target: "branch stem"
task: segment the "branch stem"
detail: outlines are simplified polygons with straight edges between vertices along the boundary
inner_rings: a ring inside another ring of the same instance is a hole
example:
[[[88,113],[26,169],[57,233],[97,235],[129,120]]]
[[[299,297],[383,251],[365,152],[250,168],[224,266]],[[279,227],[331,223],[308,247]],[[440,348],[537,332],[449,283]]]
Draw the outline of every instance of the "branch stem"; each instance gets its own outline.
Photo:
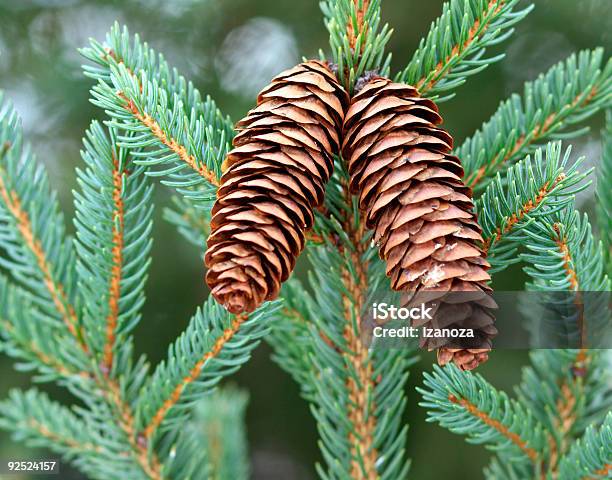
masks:
[[[378,453],[373,445],[376,427],[375,403],[372,397],[375,387],[373,380],[373,368],[368,348],[363,342],[361,336],[361,319],[368,282],[367,275],[367,265],[362,260],[366,247],[362,240],[364,233],[364,222],[359,222],[359,226],[355,228],[351,212],[345,223],[345,228],[354,248],[351,254],[351,261],[356,274],[356,278],[346,268],[342,274],[343,283],[350,296],[344,296],[343,301],[345,320],[344,336],[347,348],[343,355],[347,356],[346,363],[350,365],[357,378],[349,373],[346,386],[348,391],[347,415],[352,427],[348,437],[351,448],[351,478],[359,480],[374,480],[379,478],[376,467]],[[351,195],[346,185],[344,190],[349,206],[351,203]]]
[[[209,170],[203,165],[199,165],[195,156],[189,154],[185,146],[180,144],[173,138],[167,135],[156,121],[149,114],[140,112],[132,100],[127,97],[124,92],[120,92],[116,95],[126,102],[124,108],[137,120],[143,125],[147,127],[156,138],[164,145],[171,149],[178,157],[203,178],[213,185],[218,186],[220,185],[215,173]]]
[[[189,373],[174,389],[168,398],[155,414],[143,430],[142,435],[145,440],[149,440],[151,438],[165,418],[169,410],[178,402],[186,387],[197,379],[208,361],[219,355],[224,346],[230,341],[239,330],[242,325],[248,318],[244,313],[235,317],[230,327],[226,329],[220,337],[216,340],[211,349],[204,354],[193,367]]]
[[[528,446],[527,442],[522,439],[518,434],[512,432],[500,422],[492,418],[486,413],[480,410],[474,405],[466,399],[460,399],[451,394],[448,397],[449,401],[464,408],[472,415],[478,418],[487,425],[493,428],[506,438],[516,445],[527,457],[535,463],[537,463],[539,459],[538,452],[532,448]]]
[[[536,125],[531,131],[520,136],[510,150],[503,156],[499,153],[494,156],[491,160],[487,162],[466,179],[466,184],[473,189],[480,186],[483,179],[487,177],[493,172],[501,169],[503,165],[511,159],[519,155],[533,143],[543,139],[552,132],[553,128],[573,109],[577,107],[584,108],[594,98],[597,93],[597,89],[593,87],[588,95],[581,94],[574,98],[569,104],[562,108],[557,112],[552,113],[545,118],[544,121]]]
[[[109,375],[113,365],[114,357],[114,347],[116,339],[116,330],[118,322],[119,312],[119,301],[121,293],[121,282],[123,273],[124,225],[123,182],[123,176],[125,172],[122,172],[117,158],[113,154],[113,191],[112,195],[114,207],[113,215],[112,240],[112,265],[109,286],[109,293],[108,306],[109,312],[106,319],[106,342],[104,346],[103,359],[103,369],[106,374]]]
[[[494,235],[484,239],[485,240],[483,248],[486,253],[493,245],[501,240],[503,236],[511,232],[516,225],[528,214],[540,205],[557,185],[567,177],[562,173],[554,180],[553,184],[545,183],[538,193],[535,198],[528,201],[516,212],[512,216],[507,218],[503,229],[499,226]]]
[[[85,342],[82,330],[79,324],[75,310],[68,299],[62,284],[53,277],[51,265],[40,240],[35,236],[28,212],[23,208],[17,193],[9,189],[1,175],[0,176],[0,196],[16,223],[16,227],[23,239],[25,245],[33,255],[42,276],[42,280],[58,313],[71,334],[76,340],[85,353],[89,352]]]
[[[486,32],[495,16],[504,6],[506,0],[491,0],[486,7],[486,11],[482,16],[483,20],[482,24],[477,16],[472,26],[470,27],[467,38],[463,44],[454,45],[450,53],[444,60],[440,61],[428,75],[417,81],[415,86],[421,95],[426,95],[438,82],[452,71],[451,64],[452,61],[461,57],[471,46],[476,41]]]

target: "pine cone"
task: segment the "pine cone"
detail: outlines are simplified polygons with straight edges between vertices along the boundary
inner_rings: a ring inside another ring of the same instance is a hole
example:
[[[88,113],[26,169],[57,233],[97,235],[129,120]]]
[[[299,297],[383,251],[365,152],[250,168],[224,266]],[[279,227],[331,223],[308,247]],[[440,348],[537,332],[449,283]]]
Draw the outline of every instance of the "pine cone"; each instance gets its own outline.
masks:
[[[487,284],[489,264],[481,247],[481,230],[474,216],[470,190],[461,180],[463,172],[459,159],[451,155],[452,138],[446,131],[435,126],[443,122],[435,103],[420,96],[415,88],[373,75],[353,98],[343,126],[343,156],[348,162],[351,192],[359,195],[359,205],[365,216],[366,226],[374,230],[373,239],[380,249],[380,255],[386,262],[393,290],[404,292],[404,302],[407,306],[423,303],[435,306],[436,310],[432,320],[414,324],[432,328],[474,328],[476,338],[464,339],[434,338],[421,339],[421,347],[442,349],[439,358],[445,363],[452,360],[462,368],[473,368],[487,357],[481,351],[490,349],[492,337],[497,333],[489,309],[496,306],[490,297],[491,289]]]
[[[489,348],[483,349],[472,349],[464,348],[466,349],[456,348],[457,349],[443,347],[439,349],[437,353],[438,363],[442,366],[452,361],[462,370],[471,370],[475,368],[480,364],[488,360],[488,356]]]
[[[241,130],[233,141],[234,148],[228,155],[223,165],[224,172],[212,212],[211,228],[205,260],[208,271],[206,279],[214,297],[232,313],[251,312],[264,301],[276,298],[282,282],[288,278],[305,243],[304,231],[313,225],[313,209],[323,202],[325,185],[333,171],[333,155],[339,151],[339,133],[348,103],[348,95],[338,82],[327,64],[317,61],[308,61],[278,75],[258,96],[257,105],[236,127]]]

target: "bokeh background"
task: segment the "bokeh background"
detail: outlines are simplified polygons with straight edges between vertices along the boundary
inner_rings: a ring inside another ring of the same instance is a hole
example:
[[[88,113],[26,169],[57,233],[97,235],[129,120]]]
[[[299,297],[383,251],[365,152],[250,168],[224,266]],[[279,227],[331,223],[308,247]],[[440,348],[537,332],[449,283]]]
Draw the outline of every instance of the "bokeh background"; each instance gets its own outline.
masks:
[[[74,169],[81,162],[79,153],[82,135],[92,118],[101,118],[102,113],[88,102],[92,81],[83,76],[77,48],[86,45],[89,36],[102,40],[115,19],[126,25],[159,51],[204,93],[210,93],[223,110],[237,120],[252,106],[256,92],[281,70],[297,63],[303,56],[314,57],[320,48],[327,49],[328,40],[316,0],[147,0],[101,1],[67,0],[0,0],[0,84],[21,114],[26,134],[39,160],[45,163],[68,218],[73,214],[72,191],[76,186]],[[490,53],[506,52],[506,58],[474,77],[457,90],[457,97],[441,105],[446,127],[459,143],[493,113],[502,99],[522,88],[522,84],[576,50],[603,45],[609,55],[612,44],[612,3],[608,0],[535,0],[535,10],[519,24],[513,37]],[[251,391],[247,423],[254,479],[314,479],[314,463],[320,459],[315,424],[293,381],[269,359],[270,350],[263,344],[251,360],[231,381]],[[186,243],[160,216],[171,195],[161,185],[156,191],[156,225],[152,267],[143,319],[135,334],[137,347],[154,364],[165,357],[168,345],[185,327],[196,306],[206,297],[200,251]],[[424,421],[425,413],[417,404],[420,398],[414,389],[435,358],[426,353],[410,375],[406,420],[410,423],[408,454],[413,460],[411,478],[481,478],[488,456],[485,450]],[[384,0],[382,17],[396,29],[389,45],[395,72],[407,63],[418,42],[441,11],[442,0]],[[508,390],[519,380],[521,367],[527,362],[527,351],[498,351],[479,371],[495,385]],[[600,115],[590,120],[591,133],[573,142],[575,158],[585,154],[588,164],[596,164],[600,156],[599,131],[603,122]],[[29,377],[14,370],[12,362],[0,354],[0,398],[12,387],[28,387]],[[5,432],[0,432],[0,458],[34,458],[45,455],[14,443]],[[520,289],[524,278],[519,266],[505,271],[494,280],[498,288]],[[73,401],[64,391],[48,384],[44,387],[58,401]],[[589,190],[578,199],[584,210],[592,209],[592,194]],[[84,479],[78,472],[63,466],[62,479]]]

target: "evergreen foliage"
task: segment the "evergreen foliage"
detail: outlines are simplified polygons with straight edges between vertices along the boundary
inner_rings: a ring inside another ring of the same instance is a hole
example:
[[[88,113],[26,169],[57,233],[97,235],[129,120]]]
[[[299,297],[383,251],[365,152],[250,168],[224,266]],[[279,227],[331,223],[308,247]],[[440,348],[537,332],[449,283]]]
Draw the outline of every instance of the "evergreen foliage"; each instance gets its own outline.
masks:
[[[601,243],[595,240],[587,215],[581,215],[570,206],[558,211],[549,213],[534,224],[534,228],[526,231],[531,240],[527,245],[528,252],[521,254],[521,258],[528,264],[524,269],[533,280],[529,285],[530,289],[561,290],[606,291],[610,289],[610,283],[605,271]]]
[[[184,424],[186,416],[191,415],[193,403],[215,387],[222,378],[235,372],[249,359],[251,351],[257,346],[259,339],[267,333],[268,320],[273,313],[275,303],[269,303],[248,318],[233,316],[210,298],[195,314],[187,328],[169,349],[167,360],[161,363],[153,373],[144,388],[150,393],[142,400],[137,422],[147,439],[156,437],[158,429],[179,431]]]
[[[435,422],[457,434],[465,435],[469,443],[482,443],[495,452],[492,462],[485,470],[485,477],[491,479],[559,478],[563,479],[604,478],[609,471],[612,452],[609,442],[610,428],[609,414],[597,434],[595,425],[609,412],[611,393],[609,371],[604,369],[605,356],[597,351],[577,350],[540,350],[531,354],[532,366],[523,369],[524,379],[518,389],[518,399],[513,399],[487,382],[478,374],[459,371],[455,366],[435,367],[433,373],[425,373],[424,388],[417,389],[423,394],[422,406],[428,409],[428,421]],[[578,368],[587,368],[584,372],[578,373]]]
[[[126,132],[138,133],[120,137],[120,145],[135,150],[136,162],[160,168],[147,170],[148,175],[166,177],[161,182],[176,189],[179,193],[196,201],[209,202],[215,192],[213,185],[220,175],[220,166],[229,148],[233,133],[233,123],[228,117],[224,117],[210,97],[203,98],[197,89],[176,70],[168,65],[163,56],[141,42],[138,36],[131,37],[126,27],[122,28],[116,23],[107,36],[105,46],[92,39],[90,47],[80,50],[84,57],[94,62],[95,66],[84,66],[85,74],[97,80],[97,84],[92,91],[94,103],[107,111],[115,120],[115,124]]]
[[[245,480],[249,479],[249,463],[246,433],[244,429],[245,413],[248,402],[248,395],[243,391],[233,388],[226,387],[215,391],[198,402],[195,409],[196,426],[199,441],[198,448],[202,449],[202,443],[209,457],[212,473],[209,478],[221,480],[226,479]]]
[[[606,126],[602,133],[602,158],[601,165],[597,173],[597,216],[599,231],[603,244],[605,258],[607,259],[607,270],[610,275],[612,271],[612,109],[606,110]]]
[[[385,56],[384,49],[393,31],[386,24],[380,27],[381,17],[381,0],[364,0],[348,1],[322,0],[320,6],[325,18],[325,24],[330,34],[330,46],[333,58],[337,66],[339,80],[351,91],[357,79],[369,70],[378,69],[383,76],[389,73],[390,56]]]
[[[512,35],[514,25],[521,21],[532,9],[533,5],[520,9],[518,0],[452,0],[443,5],[442,15],[433,22],[427,36],[422,39],[408,66],[396,76],[396,81],[416,86],[423,95],[434,98],[439,103],[449,99],[456,95],[451,91],[465,83],[469,76],[479,73],[489,65],[502,59],[505,55],[501,54],[485,59],[486,49],[504,41]]]
[[[72,334],[76,342],[83,343],[81,329],[73,305],[76,293],[76,277],[74,269],[74,251],[72,240],[66,237],[64,220],[59,208],[56,193],[51,191],[45,171],[33,158],[29,146],[24,144],[20,123],[16,113],[0,96],[0,210],[0,247],[7,253],[0,258],[0,263],[13,277],[14,281],[30,293],[29,298],[37,307],[37,312],[46,322],[50,322],[59,328],[60,323],[64,324],[63,330]]]
[[[77,396],[74,407],[61,406],[37,390],[13,391],[0,404],[0,427],[12,432],[16,439],[56,452],[93,479],[247,479],[249,471],[243,422],[247,395],[232,389],[217,389],[220,382],[244,365],[262,338],[271,344],[275,361],[295,379],[317,422],[322,462],[315,467],[323,479],[374,478],[395,480],[408,477],[407,428],[402,418],[410,397],[405,393],[409,369],[416,357],[413,348],[387,349],[372,342],[368,306],[390,288],[383,265],[360,216],[357,199],[349,193],[346,163],[339,156],[306,250],[312,267],[306,282],[293,278],[284,284],[280,301],[266,304],[250,315],[232,316],[210,298],[195,313],[184,332],[169,346],[166,359],[152,369],[145,357],[134,358],[132,331],[141,318],[152,240],[152,187],[148,177],[158,177],[178,193],[163,214],[191,244],[202,247],[210,229],[210,210],[234,132],[232,121],[143,41],[115,23],[103,44],[95,40],[80,52],[92,63],[83,69],[94,81],[91,101],[109,115],[102,124],[94,121],[84,137],[83,169],[77,170],[78,190],[74,192],[76,239],[67,236],[56,198],[43,170],[24,143],[16,113],[7,105],[0,106],[0,264],[7,272],[0,276],[0,349],[16,359],[18,368],[34,372],[36,381],[57,382]],[[575,54],[525,86],[523,96],[513,95],[455,152],[463,161],[466,181],[475,189],[476,208],[494,274],[519,261],[531,279],[526,288],[544,293],[610,290],[603,262],[610,250],[610,113],[604,141],[604,157],[598,178],[598,218],[603,248],[586,218],[574,210],[574,195],[588,185],[588,175],[558,141],[585,133],[576,126],[595,113],[611,106],[612,65],[601,48]],[[604,353],[589,349],[534,351],[514,400],[479,376],[448,366],[425,374],[422,405],[428,409],[430,420],[496,452],[485,473],[489,479],[562,479],[607,478],[612,460],[612,391]],[[455,96],[455,89],[504,55],[489,56],[488,50],[507,39],[533,6],[519,6],[518,0],[450,0],[396,80],[413,84],[426,96],[440,102]],[[321,4],[339,79],[352,93],[360,76],[371,70],[390,76],[390,55],[385,51],[392,29],[381,21],[381,0],[324,0]]]
[[[612,414],[609,413],[606,417],[604,424],[597,430],[593,425],[588,428],[583,438],[576,442],[566,457],[561,460],[560,471],[561,476],[569,480],[587,478],[608,478],[612,469],[611,463],[610,446],[612,442]]]
[[[129,150],[116,147],[117,131],[111,128],[107,135],[100,123],[93,122],[84,140],[85,150],[82,154],[86,167],[86,171],[76,170],[80,191],[74,193],[76,210],[75,221],[77,232],[76,250],[78,255],[77,272],[79,289],[85,299],[82,316],[92,351],[105,369],[112,370],[116,365],[116,350],[126,347],[126,337],[140,319],[140,310],[145,301],[144,292],[152,242],[152,185],[148,184],[143,173],[144,168],[133,163]],[[106,325],[99,320],[106,319]]]
[[[604,50],[600,48],[571,55],[566,60],[557,64],[533,81],[525,84],[522,96],[515,94],[501,103],[494,115],[473,135],[466,140],[455,152],[462,160],[467,184],[481,190],[497,171],[505,169],[547,141],[558,139],[567,139],[584,134],[588,129],[576,126],[595,113],[610,106],[612,101],[612,60],[604,60]]]
[[[475,206],[483,233],[493,273],[500,271],[508,266],[521,260],[516,254],[517,248],[529,238],[529,232],[536,231],[538,227],[532,222],[543,215],[549,215],[573,202],[574,195],[588,186],[584,180],[589,172],[582,173],[578,171],[582,158],[571,164],[569,147],[561,156],[561,143],[548,143],[544,153],[542,148],[535,152],[533,159],[529,156],[509,169],[503,177],[498,173],[495,179],[478,199]]]

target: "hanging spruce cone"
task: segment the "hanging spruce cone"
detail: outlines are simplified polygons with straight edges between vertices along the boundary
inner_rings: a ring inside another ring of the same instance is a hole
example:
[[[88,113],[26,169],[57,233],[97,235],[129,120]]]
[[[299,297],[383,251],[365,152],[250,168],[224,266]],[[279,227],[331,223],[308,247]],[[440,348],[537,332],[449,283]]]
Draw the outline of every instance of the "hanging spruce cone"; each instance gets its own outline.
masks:
[[[348,161],[351,191],[359,196],[359,205],[365,216],[366,226],[373,230],[373,240],[379,246],[381,258],[385,259],[393,290],[405,292],[403,303],[409,306],[424,303],[436,306],[433,319],[412,326],[474,329],[476,337],[467,339],[435,338],[421,339],[421,347],[438,350],[438,360],[443,364],[452,361],[463,369],[471,369],[486,360],[492,338],[497,332],[488,309],[495,306],[487,282],[489,265],[479,245],[482,241],[481,230],[474,217],[470,190],[461,180],[463,172],[459,159],[451,155],[452,139],[447,132],[437,127],[442,121],[435,104],[430,100],[421,98],[415,88],[373,75],[357,84],[358,92],[353,98],[343,126],[343,156]]]
[[[205,261],[208,268],[206,279],[215,299],[233,313],[251,312],[264,301],[277,297],[281,283],[288,278],[305,243],[304,231],[313,225],[313,209],[323,202],[325,185],[333,171],[333,156],[339,149],[339,133],[348,103],[348,95],[339,84],[327,64],[317,61],[308,61],[280,74],[258,95],[257,106],[236,126],[240,131],[233,141],[234,148],[224,161],[224,172],[212,212],[211,229]]]

